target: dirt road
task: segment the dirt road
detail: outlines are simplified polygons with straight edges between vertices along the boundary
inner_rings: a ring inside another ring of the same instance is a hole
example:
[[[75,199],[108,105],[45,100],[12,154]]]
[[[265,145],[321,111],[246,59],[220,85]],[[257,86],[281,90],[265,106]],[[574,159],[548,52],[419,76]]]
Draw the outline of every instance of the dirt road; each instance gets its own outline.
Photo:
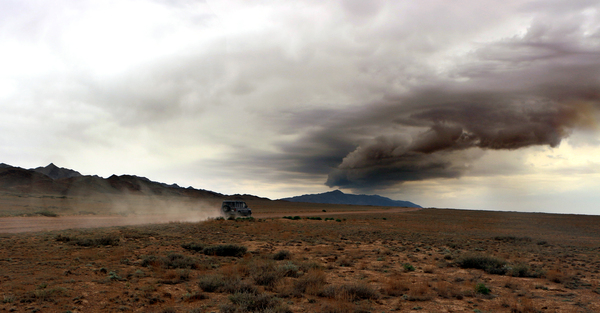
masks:
[[[205,215],[181,214],[183,215],[146,215],[124,216],[107,216],[85,215],[50,217],[37,216],[31,217],[10,217],[0,218],[0,233],[16,233],[57,230],[77,228],[87,228],[117,226],[150,224],[174,222],[195,222],[205,220],[210,217]],[[399,213],[420,210],[417,208],[391,208],[389,209],[382,209],[358,211],[316,212],[304,212],[294,213],[295,216],[323,216],[357,214],[366,214]],[[275,218],[290,215],[289,213],[257,213],[252,216],[258,218]]]

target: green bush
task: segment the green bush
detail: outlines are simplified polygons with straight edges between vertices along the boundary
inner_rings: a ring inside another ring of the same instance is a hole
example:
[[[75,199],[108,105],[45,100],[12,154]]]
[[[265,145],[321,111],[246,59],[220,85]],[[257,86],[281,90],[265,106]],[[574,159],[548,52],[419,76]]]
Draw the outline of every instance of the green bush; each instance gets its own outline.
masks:
[[[225,285],[225,281],[223,276],[221,275],[214,275],[210,274],[212,275],[207,275],[200,277],[198,284],[200,288],[204,291],[209,292],[214,292],[218,290]]]
[[[243,246],[233,245],[219,245],[215,246],[210,246],[203,249],[203,253],[206,255],[219,256],[226,256],[241,257],[247,252],[247,248]]]
[[[533,240],[529,237],[525,237],[507,236],[498,236],[494,237],[494,240],[511,243],[521,243],[530,242]]]
[[[221,312],[226,313],[251,312],[291,313],[292,312],[286,305],[282,304],[280,299],[266,294],[242,293],[236,293],[229,296],[230,304],[221,305],[220,308]]]
[[[466,268],[481,269],[491,274],[503,275],[507,272],[506,261],[502,259],[490,256],[484,255],[467,255],[457,260],[457,264],[462,268]]]
[[[305,219],[312,220],[322,220],[322,218],[320,217],[308,217]]]
[[[204,245],[196,243],[190,243],[186,244],[182,244],[181,247],[187,250],[195,251],[198,252],[202,252],[204,248]]]
[[[475,292],[480,294],[487,295],[492,291],[483,283],[478,283],[475,287]]]
[[[404,270],[407,271],[415,271],[414,265],[413,267],[410,263],[404,263],[403,266]]]
[[[180,254],[175,253],[171,253],[166,256],[163,260],[164,266],[169,269],[194,269],[198,268],[197,264],[198,260],[192,257]]]
[[[293,263],[288,261],[288,262],[279,266],[278,271],[285,277],[292,277],[297,278],[299,275],[299,267]]]
[[[201,289],[206,292],[218,292],[237,293],[241,292],[246,293],[257,293],[257,288],[253,285],[246,281],[244,281],[238,277],[226,277],[222,275],[216,274],[211,274],[200,277],[198,284]]]
[[[175,253],[171,253],[164,257],[159,257],[152,255],[147,255],[142,257],[141,266],[146,267],[154,265],[169,269],[198,269],[198,260],[192,257],[180,254]]]

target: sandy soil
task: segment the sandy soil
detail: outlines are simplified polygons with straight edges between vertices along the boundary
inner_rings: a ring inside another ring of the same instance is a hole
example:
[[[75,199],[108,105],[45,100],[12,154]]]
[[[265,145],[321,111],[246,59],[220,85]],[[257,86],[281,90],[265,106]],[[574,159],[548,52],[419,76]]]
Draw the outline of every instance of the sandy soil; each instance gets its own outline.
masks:
[[[79,228],[107,227],[114,226],[137,225],[174,222],[195,222],[206,219],[206,215],[180,214],[176,215],[137,215],[127,216],[115,215],[109,216],[87,215],[49,217],[38,216],[28,217],[8,217],[0,218],[0,233],[16,233],[57,230]],[[391,208],[389,209],[380,209],[359,211],[335,212],[300,212],[292,214],[299,216],[325,216],[347,214],[380,214],[399,213],[420,210],[417,208]],[[275,218],[290,215],[287,211],[280,213],[257,213],[252,216],[256,218]]]

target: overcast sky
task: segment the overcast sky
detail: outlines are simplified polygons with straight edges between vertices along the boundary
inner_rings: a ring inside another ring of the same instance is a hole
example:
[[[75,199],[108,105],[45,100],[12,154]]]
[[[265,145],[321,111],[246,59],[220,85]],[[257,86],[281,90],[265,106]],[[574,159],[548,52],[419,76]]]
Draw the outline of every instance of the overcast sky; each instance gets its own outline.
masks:
[[[225,1],[161,0],[117,1],[51,1],[7,0],[0,1],[0,162],[27,168],[53,163],[91,175],[132,174],[158,181],[226,193],[249,193],[272,199],[338,189],[353,193],[378,194],[431,207],[600,214],[600,6],[599,1],[459,1]]]

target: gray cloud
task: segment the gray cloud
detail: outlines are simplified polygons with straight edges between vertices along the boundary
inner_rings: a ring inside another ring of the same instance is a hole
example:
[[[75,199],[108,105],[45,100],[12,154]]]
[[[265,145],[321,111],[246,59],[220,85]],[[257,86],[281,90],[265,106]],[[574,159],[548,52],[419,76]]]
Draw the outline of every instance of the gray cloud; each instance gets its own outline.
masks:
[[[326,185],[358,189],[385,188],[402,182],[438,178],[453,178],[465,175],[476,156],[471,153],[471,149],[510,150],[539,145],[555,147],[576,128],[593,128],[600,108],[600,86],[599,82],[600,47],[594,40],[599,33],[582,35],[583,30],[568,23],[562,27],[543,25],[533,25],[524,36],[488,45],[476,51],[468,67],[457,71],[457,76],[467,80],[463,82],[444,82],[394,99],[394,103],[384,104],[371,115],[366,114],[366,118],[381,123],[393,116],[399,131],[388,135],[381,135],[362,143],[345,157],[341,163],[329,173]],[[410,139],[397,139],[398,134],[407,134],[407,126],[425,129]],[[383,124],[381,131],[392,128],[393,124]]]

